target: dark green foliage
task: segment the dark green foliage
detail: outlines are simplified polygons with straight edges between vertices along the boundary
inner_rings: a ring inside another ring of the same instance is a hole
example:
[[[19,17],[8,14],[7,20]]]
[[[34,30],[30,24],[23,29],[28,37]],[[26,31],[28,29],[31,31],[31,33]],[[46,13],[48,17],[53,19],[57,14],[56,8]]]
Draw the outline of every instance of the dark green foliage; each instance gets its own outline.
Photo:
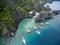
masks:
[[[2,32],[3,28],[0,24],[0,34]]]
[[[0,12],[4,10],[3,9],[5,6],[5,1],[4,0],[0,0]]]
[[[15,28],[16,27],[15,24],[14,20],[11,18],[10,9],[11,11],[13,7],[12,6],[8,7],[9,6],[4,5],[2,9],[0,11],[1,11],[0,14],[0,21],[2,24],[0,26],[0,32],[2,32],[3,28],[3,24],[6,24],[7,25],[7,29],[10,30],[12,26],[13,27]],[[2,3],[2,2],[1,1],[1,3]],[[1,6],[1,5],[0,4],[0,6]]]

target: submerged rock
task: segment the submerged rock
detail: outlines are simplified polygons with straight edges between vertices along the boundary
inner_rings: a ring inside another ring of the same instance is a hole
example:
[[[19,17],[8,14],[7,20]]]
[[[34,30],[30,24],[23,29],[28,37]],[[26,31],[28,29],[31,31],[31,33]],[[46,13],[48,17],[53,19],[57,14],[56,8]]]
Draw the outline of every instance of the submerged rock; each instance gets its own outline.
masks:
[[[15,36],[15,33],[14,32],[10,32],[10,36],[13,37]]]
[[[60,12],[60,10],[53,10],[52,13],[56,15],[58,15]]]

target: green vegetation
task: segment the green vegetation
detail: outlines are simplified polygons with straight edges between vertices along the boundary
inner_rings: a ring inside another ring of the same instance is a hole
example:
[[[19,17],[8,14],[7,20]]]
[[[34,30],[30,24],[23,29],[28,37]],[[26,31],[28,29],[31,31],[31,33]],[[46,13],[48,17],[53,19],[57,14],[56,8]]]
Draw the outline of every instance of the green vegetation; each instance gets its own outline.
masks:
[[[4,0],[0,0],[0,12],[4,10],[3,9],[5,6]]]
[[[0,34],[2,32],[3,28],[0,24]]]
[[[24,9],[24,10],[29,12],[30,11],[34,9],[35,4],[31,4],[36,2],[34,1],[36,0],[15,0],[16,5],[19,6],[19,7]],[[32,7],[32,5],[33,5],[33,6]]]
[[[4,9],[5,5],[4,0],[0,0],[0,22],[2,22],[2,16],[3,18],[2,12]],[[2,32],[3,28],[1,24],[0,25],[0,32]]]
[[[3,28],[3,24],[6,24],[7,25],[7,29],[10,30],[12,28],[10,27],[15,27],[15,21],[11,18],[10,9],[12,10],[12,5],[11,7],[7,7],[4,3],[6,2],[3,1],[1,2],[0,3],[0,8],[1,8],[0,12],[1,10],[0,15],[0,21],[2,24],[0,26],[0,32],[2,32]]]

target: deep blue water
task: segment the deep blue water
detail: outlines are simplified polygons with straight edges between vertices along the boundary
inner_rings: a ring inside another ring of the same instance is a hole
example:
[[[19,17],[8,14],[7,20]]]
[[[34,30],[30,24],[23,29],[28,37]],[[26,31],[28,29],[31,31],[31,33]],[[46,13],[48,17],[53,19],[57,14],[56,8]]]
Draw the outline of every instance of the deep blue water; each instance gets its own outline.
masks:
[[[2,38],[3,40],[0,41],[0,43],[2,43],[1,45],[60,45],[60,14],[55,17],[54,19],[49,20],[47,22],[49,22],[49,25],[47,25],[45,24],[46,21],[45,22],[42,22],[42,23],[44,23],[43,27],[44,27],[44,29],[41,29],[41,28],[35,29],[33,28],[33,26],[39,27],[38,26],[41,26],[41,22],[37,23],[34,22],[33,19],[29,19],[29,18],[27,19],[25,19],[19,24],[18,29],[17,29],[16,36],[15,37],[12,37],[7,39],[7,38],[4,39],[4,38]],[[22,41],[22,35],[26,41],[26,44],[23,43],[23,41]],[[31,32],[29,33],[26,32],[27,29],[30,29]],[[40,32],[40,34],[36,33],[36,31],[39,31]],[[58,4],[57,6],[59,6]],[[59,3],[60,4],[60,2]],[[52,8],[53,9],[53,8]],[[3,43],[2,42],[3,42]]]
[[[42,30],[38,29],[41,33],[41,35],[39,35],[35,32],[32,33],[32,34],[25,36],[28,38],[26,39],[30,41],[27,41],[27,45],[60,45],[60,19],[57,18],[58,19],[50,20],[49,19],[49,23],[50,23],[48,27],[46,29]],[[60,18],[60,16],[58,17]],[[46,28],[46,25],[45,26]]]

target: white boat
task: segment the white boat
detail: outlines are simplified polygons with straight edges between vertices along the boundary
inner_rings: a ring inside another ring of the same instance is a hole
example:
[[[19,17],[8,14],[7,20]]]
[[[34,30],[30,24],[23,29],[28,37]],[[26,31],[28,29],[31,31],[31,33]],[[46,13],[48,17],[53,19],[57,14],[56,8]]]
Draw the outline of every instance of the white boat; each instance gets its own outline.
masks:
[[[25,45],[26,43],[26,41],[22,35],[22,41]]]
[[[36,31],[37,34],[42,34],[38,31]]]
[[[31,14],[34,12],[32,11],[28,12]]]
[[[28,33],[32,31],[28,30],[30,29],[26,30],[27,33],[28,31]]]
[[[44,22],[48,25],[49,25],[49,22]]]
[[[35,27],[34,25],[34,29],[37,29],[36,25]]]
[[[42,22],[41,25],[44,25]]]

